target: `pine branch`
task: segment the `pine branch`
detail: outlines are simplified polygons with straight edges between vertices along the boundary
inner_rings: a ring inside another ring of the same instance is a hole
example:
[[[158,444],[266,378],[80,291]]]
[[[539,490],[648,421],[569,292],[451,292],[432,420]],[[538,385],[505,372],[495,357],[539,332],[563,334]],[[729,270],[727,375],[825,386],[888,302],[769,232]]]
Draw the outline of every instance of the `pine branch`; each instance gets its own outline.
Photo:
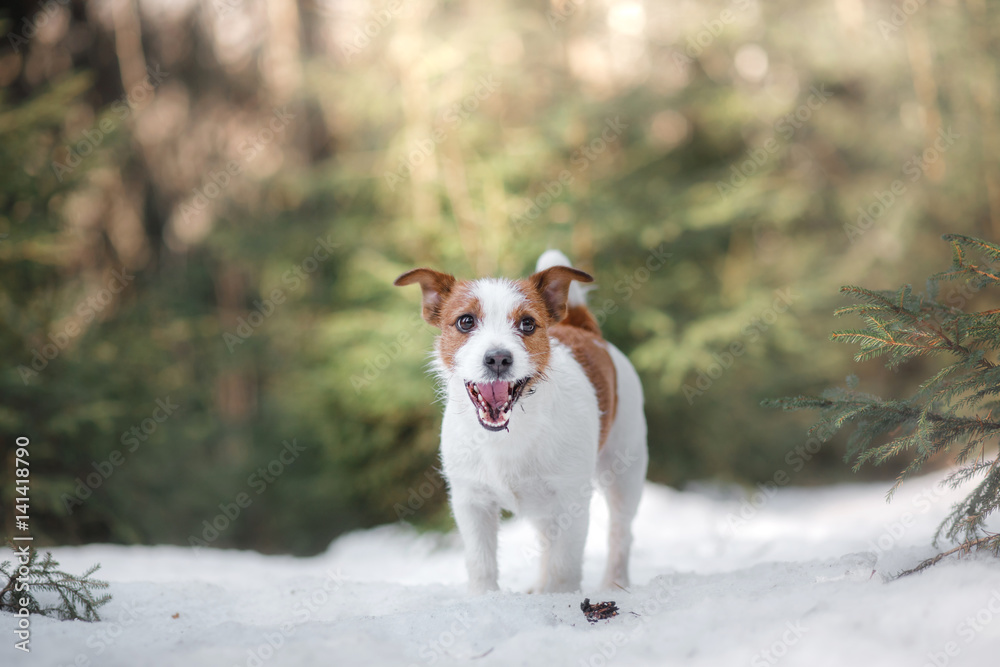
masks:
[[[870,312],[874,310],[883,310],[894,313],[899,317],[913,322],[917,322],[917,316],[905,307],[905,298],[908,294],[908,286],[901,289],[899,295],[900,303],[898,304],[889,298],[886,293],[867,289],[856,286],[845,286],[840,289],[842,294],[851,294],[866,301],[872,305],[864,306],[851,306],[834,311],[835,316],[856,312]]]
[[[993,550],[995,555],[1000,551],[1000,535],[989,535],[974,540],[966,541],[952,549],[937,555],[920,563],[914,568],[902,571],[896,575],[893,579],[898,579],[921,571],[934,565],[946,557],[956,553],[963,555],[970,553],[973,548],[987,548]]]
[[[0,568],[0,573],[8,577],[8,582],[0,592],[0,609],[2,609],[2,602],[8,593],[12,592],[17,581],[17,578],[11,573],[7,573],[6,567],[10,564],[6,560]]]
[[[1000,422],[973,417],[961,417],[933,412],[926,412],[927,418],[935,423],[952,423],[967,427],[978,427],[985,431],[1000,431]],[[861,400],[837,400],[821,398],[796,397],[802,401],[789,409],[796,409],[803,407],[821,409],[825,410],[839,407],[862,408],[874,408],[871,404]],[[906,419],[917,419],[925,412],[914,408],[892,403],[882,403],[877,406],[879,410],[883,410]],[[790,399],[769,399],[762,404],[766,407],[784,407],[784,402]]]
[[[962,468],[951,473],[942,483],[953,489],[956,489],[984,469],[988,469],[996,465],[996,459],[990,464],[980,462]]]
[[[860,346],[854,358],[858,363],[882,356],[888,369],[918,357],[949,352],[955,359],[918,386],[913,396],[889,400],[856,391],[857,381],[848,379],[848,388],[824,392],[822,397],[802,396],[766,401],[762,405],[790,410],[805,409],[820,410],[820,417],[809,431],[830,434],[849,424],[854,425],[845,458],[857,471],[866,464],[883,465],[906,453],[911,457],[898,473],[886,496],[890,499],[903,481],[920,471],[932,457],[949,451],[961,467],[944,481],[953,487],[983,477],[940,525],[933,543],[943,536],[960,545],[903,574],[919,571],[956,552],[985,548],[1000,554],[1000,536],[986,532],[986,520],[1000,511],[1000,455],[987,462],[986,449],[1000,446],[1000,424],[993,412],[1000,413],[1000,366],[986,355],[1000,349],[1000,308],[969,313],[937,301],[942,280],[965,279],[973,288],[1000,287],[1000,270],[971,261],[970,252],[1000,261],[1000,245],[963,235],[945,235],[945,239],[952,245],[952,269],[928,277],[926,294],[915,294],[907,284],[894,292],[847,285],[840,290],[857,302],[834,311],[836,316],[855,315],[862,319],[865,328],[835,331],[830,339]]]
[[[946,234],[941,237],[947,241],[951,242],[954,248],[960,257],[965,257],[961,250],[961,246],[968,246],[976,249],[993,259],[1000,260],[1000,246],[975,237],[958,234]],[[960,265],[957,261],[955,265]]]
[[[87,569],[81,576],[74,575],[58,570],[58,563],[50,552],[46,552],[42,560],[38,561],[39,552],[31,548],[26,564],[28,589],[14,594],[14,587],[20,579],[16,574],[19,568],[16,564],[8,572],[7,567],[10,563],[6,561],[0,567],[0,572],[8,578],[0,594],[0,611],[15,612],[23,606],[32,614],[50,615],[65,620],[99,621],[99,608],[111,600],[111,596],[107,594],[97,596],[94,591],[108,588],[108,582],[91,578],[100,566],[96,564]],[[56,593],[61,602],[54,606],[43,606],[34,593],[39,592]],[[19,604],[22,598],[28,601],[26,605]]]

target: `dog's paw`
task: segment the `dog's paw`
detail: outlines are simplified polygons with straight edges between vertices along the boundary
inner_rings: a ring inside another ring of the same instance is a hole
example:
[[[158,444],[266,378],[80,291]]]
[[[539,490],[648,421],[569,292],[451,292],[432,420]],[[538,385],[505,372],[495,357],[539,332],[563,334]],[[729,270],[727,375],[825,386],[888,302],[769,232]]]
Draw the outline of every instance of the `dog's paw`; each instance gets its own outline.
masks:
[[[579,592],[581,589],[580,581],[554,579],[550,579],[544,582],[540,582],[528,590],[528,594],[543,594],[566,593]]]
[[[539,594],[545,592],[545,585],[544,581],[540,581],[535,584],[527,589],[526,593],[530,595]]]
[[[469,593],[473,595],[483,595],[492,592],[499,591],[499,587],[496,581],[470,581],[468,587]]]

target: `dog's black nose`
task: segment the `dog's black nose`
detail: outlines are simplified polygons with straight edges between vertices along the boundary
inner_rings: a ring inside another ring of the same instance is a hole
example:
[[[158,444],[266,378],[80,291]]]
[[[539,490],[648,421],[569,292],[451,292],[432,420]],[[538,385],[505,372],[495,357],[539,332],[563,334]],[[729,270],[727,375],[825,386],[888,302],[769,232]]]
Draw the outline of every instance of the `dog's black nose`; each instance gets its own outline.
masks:
[[[495,349],[487,352],[484,358],[484,365],[490,370],[499,375],[507,371],[512,364],[512,355],[509,351],[500,349]]]

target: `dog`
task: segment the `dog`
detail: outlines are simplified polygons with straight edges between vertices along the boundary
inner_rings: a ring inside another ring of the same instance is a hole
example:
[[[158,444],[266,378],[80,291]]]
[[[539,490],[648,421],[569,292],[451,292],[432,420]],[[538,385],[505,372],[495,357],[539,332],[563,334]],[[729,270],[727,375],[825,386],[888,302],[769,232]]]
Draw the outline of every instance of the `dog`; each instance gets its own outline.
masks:
[[[607,500],[610,522],[608,558],[602,588],[627,587],[633,521],[641,496],[648,460],[642,386],[637,373],[625,355],[601,336],[599,325],[586,306],[582,284],[594,281],[590,275],[574,268],[563,253],[550,249],[539,258],[534,275],[520,280],[489,278],[467,281],[427,268],[412,269],[395,280],[396,287],[418,283],[422,291],[422,317],[442,332],[436,339],[433,366],[442,384],[445,405],[441,434],[441,459],[454,517],[463,541],[470,592],[478,594],[499,590],[497,555],[499,521],[502,508],[529,519],[540,534],[541,571],[533,592],[550,593],[580,591],[584,547],[588,531],[590,500],[595,483]]]

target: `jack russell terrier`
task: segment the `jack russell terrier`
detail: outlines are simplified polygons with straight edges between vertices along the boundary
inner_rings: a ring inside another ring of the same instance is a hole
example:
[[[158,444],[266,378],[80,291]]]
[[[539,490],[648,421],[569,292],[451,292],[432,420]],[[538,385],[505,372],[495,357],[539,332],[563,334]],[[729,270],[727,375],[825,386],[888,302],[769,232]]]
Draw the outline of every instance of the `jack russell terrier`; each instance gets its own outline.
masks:
[[[487,278],[467,282],[424,267],[400,275],[394,285],[421,285],[423,319],[442,330],[435,347],[434,368],[442,381],[445,404],[441,440],[441,456],[454,516],[463,541],[470,589],[474,594],[498,590],[497,540],[501,508],[528,518],[540,533],[541,573],[534,592],[572,592],[580,589],[593,483],[603,491],[610,512],[609,555],[602,587],[627,587],[632,522],[641,496],[648,460],[642,386],[627,356],[602,338],[598,323],[587,308],[581,283],[591,283],[591,276],[572,267],[564,254],[550,249],[539,258],[536,273],[523,280]]]

